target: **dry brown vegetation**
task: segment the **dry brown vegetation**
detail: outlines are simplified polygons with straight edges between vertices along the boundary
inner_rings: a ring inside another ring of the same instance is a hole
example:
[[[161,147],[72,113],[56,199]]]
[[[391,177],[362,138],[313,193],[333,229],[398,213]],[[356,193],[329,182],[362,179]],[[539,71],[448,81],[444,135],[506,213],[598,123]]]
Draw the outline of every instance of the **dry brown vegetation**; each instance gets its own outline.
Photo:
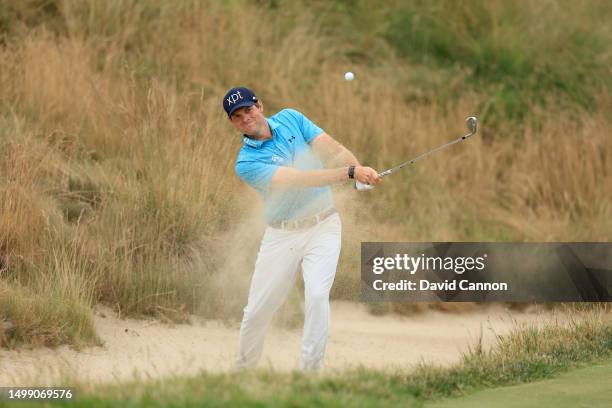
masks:
[[[607,241],[612,233],[612,127],[610,90],[592,84],[586,91],[594,102],[590,107],[571,105],[551,92],[545,104],[538,100],[525,102],[532,119],[494,120],[490,88],[467,87],[466,70],[443,75],[429,66],[405,59],[366,26],[360,43],[371,47],[354,56],[346,50],[346,39],[325,24],[341,17],[333,13],[316,16],[323,4],[276,7],[255,2],[73,1],[0,3],[0,317],[12,322],[8,341],[51,344],[96,340],[88,310],[96,302],[104,302],[127,314],[151,314],[174,320],[184,318],[186,311],[227,318],[240,316],[262,225],[258,198],[233,173],[233,162],[241,140],[226,122],[219,101],[229,86],[246,85],[257,90],[269,114],[284,106],[298,108],[354,152],[362,162],[382,170],[461,135],[465,117],[474,114],[481,117],[480,136],[389,178],[375,191],[357,195],[348,185],[336,187],[336,200],[344,219],[344,249],[333,297],[356,299],[359,288],[359,242],[376,240],[395,241]],[[341,75],[349,69],[356,72],[356,81],[345,82]],[[424,93],[410,87],[421,74]],[[555,9],[558,16],[569,20],[562,9]]]

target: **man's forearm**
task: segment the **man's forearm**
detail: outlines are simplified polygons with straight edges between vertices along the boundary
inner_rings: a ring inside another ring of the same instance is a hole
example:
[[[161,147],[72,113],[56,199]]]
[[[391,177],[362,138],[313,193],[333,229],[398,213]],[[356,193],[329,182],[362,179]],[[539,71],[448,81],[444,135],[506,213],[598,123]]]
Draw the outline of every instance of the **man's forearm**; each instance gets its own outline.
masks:
[[[351,165],[360,166],[360,163],[352,152],[347,149],[340,143],[324,132],[315,139],[312,144],[316,152],[317,152],[328,168],[332,168]]]
[[[280,167],[271,180],[270,189],[273,190],[293,188],[316,187],[330,185],[344,182],[348,180],[348,167],[335,168],[331,169],[312,170],[302,171],[294,168]]]
[[[353,153],[349,150],[343,146],[339,144],[339,148],[334,156],[330,157],[330,164],[333,166],[347,166],[351,165],[356,166],[360,166],[361,164]]]

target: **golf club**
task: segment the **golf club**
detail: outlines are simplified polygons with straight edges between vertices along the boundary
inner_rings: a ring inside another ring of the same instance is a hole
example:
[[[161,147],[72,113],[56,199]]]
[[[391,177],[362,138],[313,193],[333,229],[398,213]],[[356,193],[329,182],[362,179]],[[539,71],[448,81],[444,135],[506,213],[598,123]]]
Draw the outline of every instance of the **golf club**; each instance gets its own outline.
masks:
[[[378,174],[380,178],[387,176],[408,165],[416,162],[438,151],[460,142],[476,134],[477,130],[477,118],[473,116],[466,118],[466,122],[469,133],[466,134],[457,139],[440,146],[420,155],[415,158],[405,162],[399,165],[384,171]],[[356,181],[355,188],[360,191],[374,189],[373,185],[363,183]]]

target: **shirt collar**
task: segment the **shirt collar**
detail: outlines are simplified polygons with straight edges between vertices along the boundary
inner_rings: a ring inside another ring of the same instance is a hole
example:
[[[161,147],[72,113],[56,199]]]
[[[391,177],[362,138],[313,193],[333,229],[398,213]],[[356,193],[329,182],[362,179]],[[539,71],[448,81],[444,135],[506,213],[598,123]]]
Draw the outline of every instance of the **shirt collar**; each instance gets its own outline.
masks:
[[[245,135],[243,135],[243,142],[244,144],[257,149],[260,149],[266,140],[258,140],[252,139],[248,137]],[[267,121],[271,130],[271,132],[275,132],[273,131],[281,125],[277,122],[277,121],[272,118],[266,118]]]
[[[260,149],[264,142],[263,140],[258,140],[252,139],[248,137],[245,135],[243,135],[243,142],[244,144],[257,149]]]

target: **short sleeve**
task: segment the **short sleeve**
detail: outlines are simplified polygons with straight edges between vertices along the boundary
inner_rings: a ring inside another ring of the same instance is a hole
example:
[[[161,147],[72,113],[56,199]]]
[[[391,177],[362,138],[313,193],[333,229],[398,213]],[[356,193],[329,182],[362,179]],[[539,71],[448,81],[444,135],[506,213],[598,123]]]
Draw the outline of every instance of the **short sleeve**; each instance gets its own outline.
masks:
[[[269,164],[258,161],[238,161],[235,167],[235,171],[242,180],[257,190],[261,194],[265,196],[268,193],[271,180],[277,168],[277,166],[273,164]]]
[[[323,133],[323,129],[320,128],[304,115],[302,113],[292,109],[286,109],[293,117],[296,121],[299,128],[306,142],[309,143],[317,136]]]

